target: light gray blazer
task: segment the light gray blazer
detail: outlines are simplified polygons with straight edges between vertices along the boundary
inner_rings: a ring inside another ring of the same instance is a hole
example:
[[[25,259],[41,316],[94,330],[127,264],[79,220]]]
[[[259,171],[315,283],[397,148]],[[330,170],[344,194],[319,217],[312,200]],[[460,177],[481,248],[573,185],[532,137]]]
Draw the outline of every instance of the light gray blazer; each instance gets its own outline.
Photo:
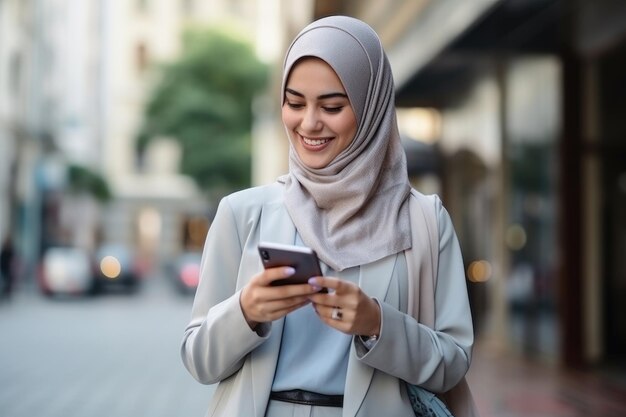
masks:
[[[277,362],[284,319],[262,325],[256,332],[251,331],[245,320],[239,303],[240,291],[250,278],[262,269],[256,244],[261,240],[282,243],[295,243],[296,230],[282,203],[282,184],[276,184],[249,189],[230,195],[221,201],[206,241],[201,268],[201,279],[194,301],[191,320],[185,331],[181,349],[182,359],[189,372],[202,384],[219,383],[209,406],[207,416],[264,416]],[[436,317],[434,330],[416,322],[414,318],[399,310],[398,296],[390,282],[397,254],[361,267],[359,283],[363,291],[381,302],[382,326],[379,340],[369,352],[355,338],[351,347],[344,396],[343,417],[388,416],[413,416],[403,380],[439,393],[446,392],[462,379],[469,367],[473,334],[461,254],[451,221],[446,211],[439,204],[439,266],[435,300]]]

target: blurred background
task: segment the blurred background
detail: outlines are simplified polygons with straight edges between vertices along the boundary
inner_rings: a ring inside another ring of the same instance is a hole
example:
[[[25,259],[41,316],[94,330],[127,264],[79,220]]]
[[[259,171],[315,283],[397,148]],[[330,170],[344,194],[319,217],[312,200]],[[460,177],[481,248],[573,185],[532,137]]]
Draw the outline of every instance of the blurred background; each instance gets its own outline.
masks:
[[[233,190],[271,182],[287,170],[287,142],[279,115],[281,63],[287,44],[304,25],[325,15],[344,14],[366,20],[380,35],[394,71],[399,122],[413,185],[424,193],[439,193],[451,215],[462,245],[477,340],[470,381],[483,416],[626,416],[626,201],[626,2],[618,0],[163,0],[0,0],[0,223],[2,294],[0,305],[0,416],[201,416],[213,390],[198,384],[184,371],[177,352],[197,282],[200,251],[219,199]]]

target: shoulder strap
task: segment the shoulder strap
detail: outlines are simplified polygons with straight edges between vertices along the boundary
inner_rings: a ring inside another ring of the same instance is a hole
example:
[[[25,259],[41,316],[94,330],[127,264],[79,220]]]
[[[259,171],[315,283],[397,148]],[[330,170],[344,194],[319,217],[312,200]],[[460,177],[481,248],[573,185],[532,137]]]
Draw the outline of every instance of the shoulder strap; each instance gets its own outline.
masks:
[[[430,250],[430,254],[432,265],[431,269],[433,282],[436,284],[439,258],[439,233],[437,207],[439,200],[436,195],[431,195],[427,196],[414,190],[412,192],[420,202],[425,221],[428,234]]]
[[[439,232],[438,227],[437,204],[439,200],[435,195],[426,196],[413,189],[409,198],[410,223],[411,227],[412,247],[407,254],[407,265],[411,279],[408,280],[408,313],[421,323],[433,328],[435,316],[434,295],[436,287],[439,253]]]
[[[435,323],[435,307],[434,303],[438,272],[439,252],[439,240],[438,211],[442,203],[436,195],[426,196],[412,189],[410,199],[410,208],[412,247],[407,254],[407,268],[409,273],[408,288],[408,313],[421,323],[434,329]],[[465,377],[447,393],[440,395],[454,416],[465,417],[478,417],[478,412]],[[421,252],[426,252],[430,256],[422,256]]]

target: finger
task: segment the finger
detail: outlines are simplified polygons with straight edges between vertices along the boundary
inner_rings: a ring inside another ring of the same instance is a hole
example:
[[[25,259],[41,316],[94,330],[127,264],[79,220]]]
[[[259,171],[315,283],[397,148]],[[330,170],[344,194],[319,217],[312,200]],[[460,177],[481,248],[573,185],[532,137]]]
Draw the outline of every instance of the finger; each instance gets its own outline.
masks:
[[[291,276],[295,273],[295,269],[293,267],[285,266],[270,268],[266,269],[266,277],[272,280],[282,279],[287,278]]]
[[[349,334],[354,316],[350,311],[339,308],[326,306],[314,305],[317,314],[322,322],[331,327],[342,332]],[[332,314],[335,309],[337,314]]]
[[[264,296],[268,300],[278,300],[294,298],[301,298],[303,297],[308,300],[308,296],[316,293],[317,289],[307,284],[289,284],[285,285],[271,285],[262,289]]]
[[[354,306],[354,301],[359,295],[360,291],[359,286],[351,282],[331,277],[314,277],[308,281],[316,286],[321,286],[329,289],[328,293],[318,293],[311,296],[311,300],[315,303],[329,306],[352,307]]]
[[[313,277],[309,279],[308,283],[322,288],[327,288],[336,291],[344,286],[344,284],[351,284],[343,280],[337,278],[331,277],[317,276],[319,277]]]
[[[306,299],[305,300],[290,307],[279,311],[281,317],[285,316],[290,313],[307,305],[311,304],[310,300]]]
[[[280,287],[289,288],[284,294],[280,294],[279,297],[285,297],[296,296],[318,292],[320,288],[314,285],[304,284],[286,284],[280,285],[280,280],[282,280],[290,277],[295,273],[295,269],[291,267],[277,267],[275,268],[269,268],[262,273],[259,281],[263,286],[270,287]]]
[[[287,278],[291,276],[295,273],[295,269],[291,267],[284,267],[280,267],[270,268],[264,270],[260,278],[260,282],[264,285],[271,285],[272,282],[279,279]]]
[[[278,319],[285,316],[289,313],[298,309],[310,303],[307,297],[301,297],[297,298],[293,298],[286,300],[274,301],[266,303],[263,307],[261,307],[262,312],[259,314],[263,316],[264,321],[270,321]]]
[[[330,308],[336,306],[341,308],[342,303],[339,297],[336,292],[332,291],[327,293],[315,293],[309,296],[310,300],[317,305],[326,307]]]

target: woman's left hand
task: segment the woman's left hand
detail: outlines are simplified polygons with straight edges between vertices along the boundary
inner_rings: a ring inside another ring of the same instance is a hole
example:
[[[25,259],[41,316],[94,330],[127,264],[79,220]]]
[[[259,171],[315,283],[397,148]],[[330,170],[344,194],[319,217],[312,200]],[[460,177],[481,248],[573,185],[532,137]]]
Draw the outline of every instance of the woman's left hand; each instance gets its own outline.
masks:
[[[379,335],[381,323],[380,306],[375,300],[364,293],[358,285],[341,279],[329,277],[314,277],[308,283],[329,289],[329,293],[317,293],[309,296],[318,315],[323,322],[332,327],[347,334],[358,335]]]

